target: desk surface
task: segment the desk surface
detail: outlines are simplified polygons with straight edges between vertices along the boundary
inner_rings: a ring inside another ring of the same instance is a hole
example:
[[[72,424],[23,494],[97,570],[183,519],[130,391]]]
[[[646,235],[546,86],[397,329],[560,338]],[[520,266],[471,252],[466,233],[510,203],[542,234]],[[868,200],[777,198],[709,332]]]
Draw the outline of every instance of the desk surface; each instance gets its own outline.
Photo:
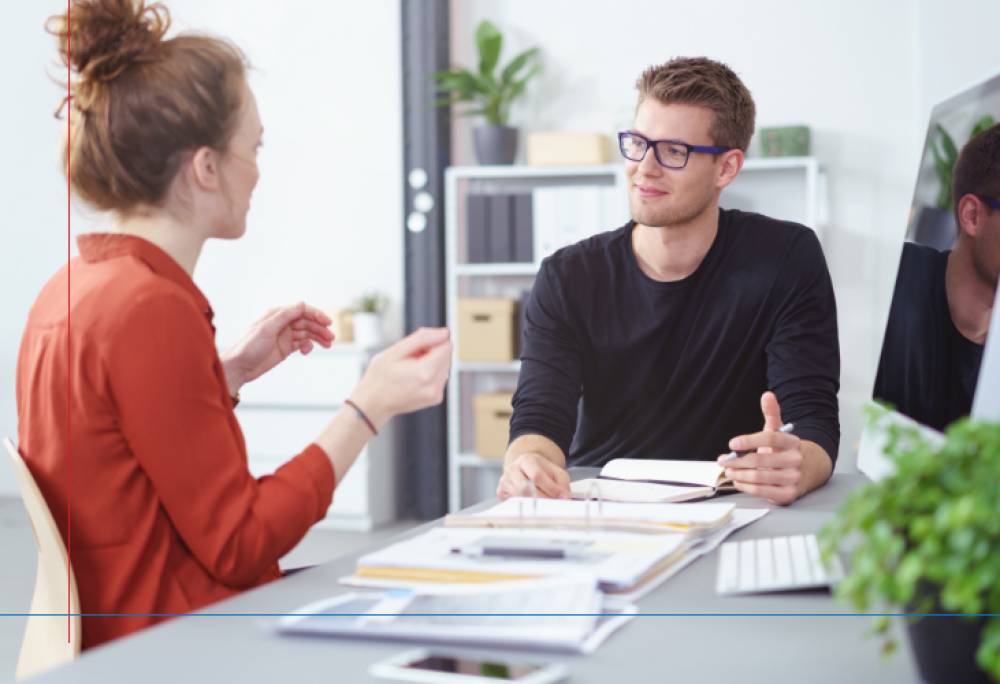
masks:
[[[714,590],[718,553],[711,553],[691,564],[638,603],[641,613],[837,613],[831,616],[772,616],[726,615],[664,617],[641,614],[614,635],[591,656],[532,655],[528,658],[565,662],[573,682],[618,683],[646,681],[697,682],[720,681],[757,682],[919,682],[904,636],[896,654],[883,662],[877,639],[865,636],[873,623],[870,617],[849,615],[847,607],[833,602],[827,592],[794,593],[743,597],[717,597]],[[79,682],[142,681],[148,683],[193,681],[268,682],[294,681],[330,684],[376,680],[367,675],[368,665],[414,645],[278,636],[261,627],[262,618],[245,616],[181,617],[91,651],[73,663],[38,678],[42,682]],[[287,613],[322,597],[346,591],[336,580],[352,571],[358,554],[352,554],[247,592],[204,610],[219,613]],[[863,483],[863,476],[844,473],[789,508],[774,508],[766,517],[729,537],[735,540],[815,531],[831,518],[847,492]],[[725,500],[746,506],[761,507],[764,503],[740,493]],[[425,525],[403,535],[410,536],[426,529]]]

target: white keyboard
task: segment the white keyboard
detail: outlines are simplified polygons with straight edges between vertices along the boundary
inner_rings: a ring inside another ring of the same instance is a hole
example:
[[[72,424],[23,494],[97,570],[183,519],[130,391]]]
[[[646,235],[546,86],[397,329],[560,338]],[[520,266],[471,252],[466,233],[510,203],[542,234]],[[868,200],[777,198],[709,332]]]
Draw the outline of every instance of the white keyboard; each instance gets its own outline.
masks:
[[[843,570],[838,558],[833,558],[828,566],[823,564],[815,535],[810,534],[759,539],[721,544],[716,588],[718,594],[726,595],[793,590],[828,587],[843,578]]]

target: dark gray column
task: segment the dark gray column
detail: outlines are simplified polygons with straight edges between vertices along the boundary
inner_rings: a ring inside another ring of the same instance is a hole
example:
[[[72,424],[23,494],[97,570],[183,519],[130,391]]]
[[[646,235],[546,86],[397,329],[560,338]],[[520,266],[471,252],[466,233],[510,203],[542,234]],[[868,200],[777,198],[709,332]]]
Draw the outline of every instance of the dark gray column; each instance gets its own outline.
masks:
[[[451,158],[449,109],[435,107],[435,88],[430,74],[449,67],[449,0],[401,0],[402,38],[402,60],[405,224],[402,228],[405,238],[405,323],[407,332],[422,326],[440,326],[445,324],[444,203],[444,171]],[[403,417],[399,453],[402,461],[396,471],[402,473],[399,489],[404,514],[423,519],[437,518],[447,512],[447,438],[446,409],[444,405]]]

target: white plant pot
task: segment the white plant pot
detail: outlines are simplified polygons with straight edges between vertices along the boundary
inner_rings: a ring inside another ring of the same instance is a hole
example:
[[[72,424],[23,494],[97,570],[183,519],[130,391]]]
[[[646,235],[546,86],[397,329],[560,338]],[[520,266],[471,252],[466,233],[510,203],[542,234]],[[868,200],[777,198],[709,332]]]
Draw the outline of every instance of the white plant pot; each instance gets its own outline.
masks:
[[[363,348],[368,348],[378,346],[382,341],[381,319],[377,314],[365,312],[355,312],[352,319],[354,342],[357,346]]]

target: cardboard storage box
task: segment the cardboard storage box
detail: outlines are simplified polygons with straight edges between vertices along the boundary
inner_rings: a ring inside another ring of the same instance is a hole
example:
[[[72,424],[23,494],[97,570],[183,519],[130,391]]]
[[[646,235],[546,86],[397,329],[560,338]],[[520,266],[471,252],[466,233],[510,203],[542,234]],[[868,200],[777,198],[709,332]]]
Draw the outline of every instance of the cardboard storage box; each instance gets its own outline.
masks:
[[[516,319],[517,300],[508,299],[461,298],[458,302],[458,358],[463,361],[480,362],[508,362],[517,359]]]
[[[606,164],[611,160],[611,143],[608,137],[600,133],[566,132],[540,132],[527,135],[526,149],[527,163],[532,166],[553,165],[573,165]]]
[[[509,428],[512,412],[512,393],[494,393],[477,395],[473,398],[475,419],[475,437],[476,451],[479,456],[486,458],[503,458],[508,444]]]

